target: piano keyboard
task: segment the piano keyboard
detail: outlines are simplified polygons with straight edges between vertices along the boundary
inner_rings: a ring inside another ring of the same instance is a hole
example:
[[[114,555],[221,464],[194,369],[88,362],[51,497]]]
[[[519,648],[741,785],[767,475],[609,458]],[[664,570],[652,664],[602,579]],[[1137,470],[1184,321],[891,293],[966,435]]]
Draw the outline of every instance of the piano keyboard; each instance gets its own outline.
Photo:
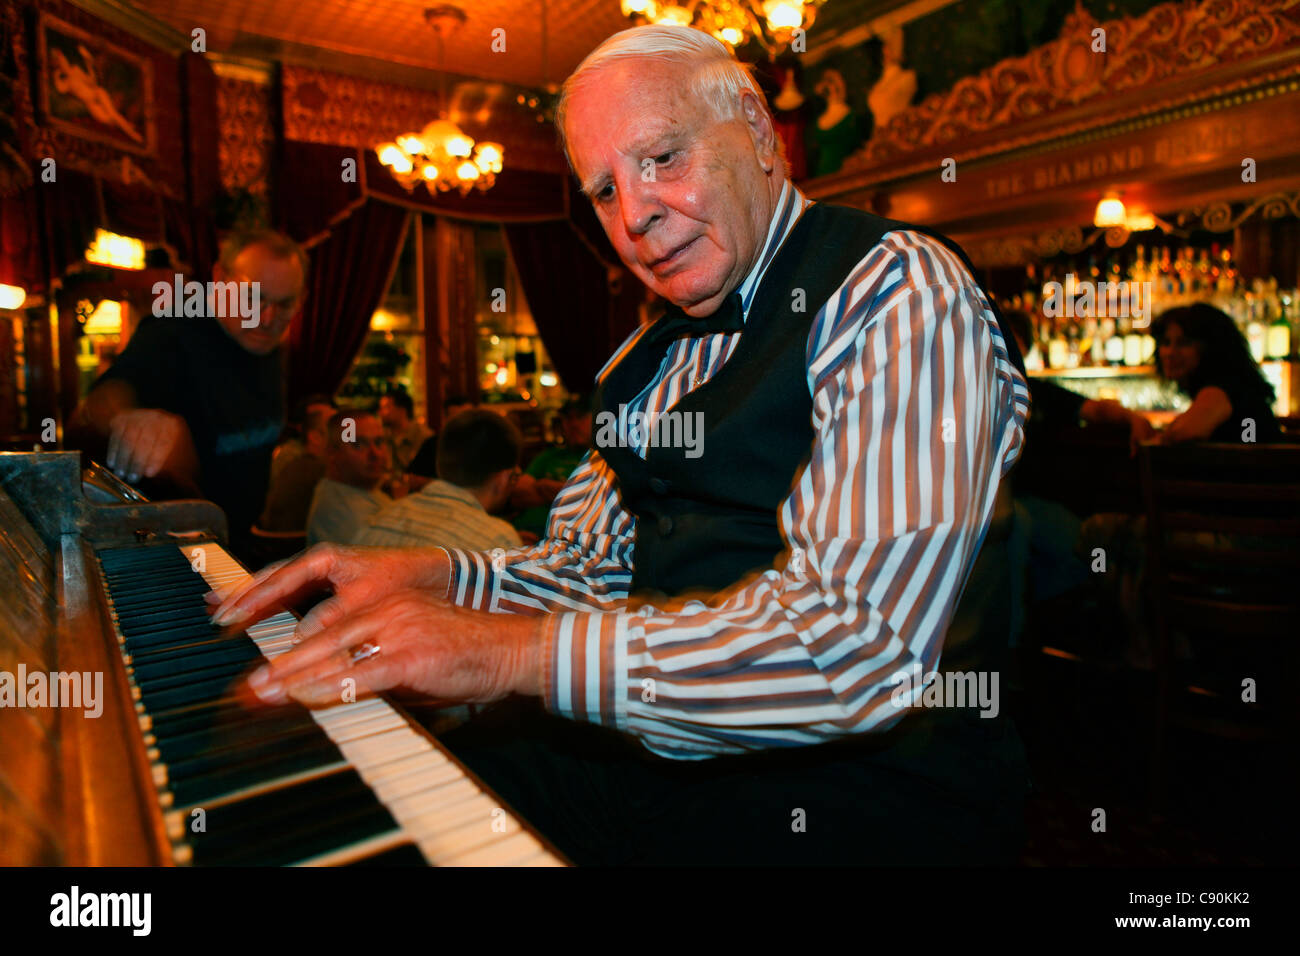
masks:
[[[291,649],[296,618],[285,612],[238,633],[212,626],[203,595],[209,588],[231,588],[249,577],[244,568],[214,542],[110,549],[97,552],[109,602],[176,863],[200,865],[324,865],[428,863],[435,865],[564,865],[553,853],[436,744],[382,699],[374,698],[307,711],[294,707],[249,711],[231,697],[232,686],[258,663]]]

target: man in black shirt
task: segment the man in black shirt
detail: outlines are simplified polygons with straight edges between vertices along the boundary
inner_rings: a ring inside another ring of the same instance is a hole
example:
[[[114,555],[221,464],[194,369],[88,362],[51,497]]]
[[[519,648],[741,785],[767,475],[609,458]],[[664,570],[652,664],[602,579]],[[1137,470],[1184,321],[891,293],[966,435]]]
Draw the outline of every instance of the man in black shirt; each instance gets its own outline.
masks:
[[[212,500],[226,511],[233,547],[236,551],[262,508],[268,485],[271,455],[284,425],[284,376],[280,344],[302,302],[309,260],[298,245],[278,232],[260,231],[235,234],[223,243],[221,259],[212,269],[215,282],[236,282],[248,309],[215,308],[211,298],[203,316],[184,317],[178,309],[159,309],[142,320],[119,358],[94,386],[73,421],[93,434],[92,445],[106,443],[106,464],[132,484],[147,478],[155,497],[198,496]]]

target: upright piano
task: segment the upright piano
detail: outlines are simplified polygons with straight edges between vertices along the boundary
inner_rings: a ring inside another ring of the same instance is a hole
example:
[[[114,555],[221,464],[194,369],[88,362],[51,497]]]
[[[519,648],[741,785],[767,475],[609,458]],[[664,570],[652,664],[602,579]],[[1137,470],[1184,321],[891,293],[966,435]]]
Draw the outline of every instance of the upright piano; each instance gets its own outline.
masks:
[[[151,502],[98,466],[83,472],[76,452],[0,453],[0,860],[1,865],[564,865],[561,856],[398,707],[383,698],[365,698],[311,711],[294,707],[251,711],[232,696],[232,686],[259,662],[291,647],[296,619],[286,611],[244,631],[213,627],[202,594],[240,582],[249,574],[225,549],[225,515],[209,501]]]

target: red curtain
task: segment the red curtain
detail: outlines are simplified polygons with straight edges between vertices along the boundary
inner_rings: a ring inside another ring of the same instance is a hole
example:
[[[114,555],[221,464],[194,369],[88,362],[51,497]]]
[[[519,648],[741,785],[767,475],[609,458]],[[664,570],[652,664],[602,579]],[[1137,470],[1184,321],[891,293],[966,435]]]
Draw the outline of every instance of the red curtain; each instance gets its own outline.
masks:
[[[622,264],[607,239],[587,200],[571,192],[569,218],[562,222],[531,224],[506,224],[504,228],[509,248],[533,317],[546,348],[567,391],[589,393],[597,373],[617,347],[638,325],[638,307],[646,294],[642,283]]]
[[[404,209],[372,199],[332,228],[328,237],[310,249],[311,267],[303,309],[291,328],[289,363],[289,404],[311,393],[333,394],[339,389],[368,331],[372,314],[378,306],[391,276],[410,213]]]

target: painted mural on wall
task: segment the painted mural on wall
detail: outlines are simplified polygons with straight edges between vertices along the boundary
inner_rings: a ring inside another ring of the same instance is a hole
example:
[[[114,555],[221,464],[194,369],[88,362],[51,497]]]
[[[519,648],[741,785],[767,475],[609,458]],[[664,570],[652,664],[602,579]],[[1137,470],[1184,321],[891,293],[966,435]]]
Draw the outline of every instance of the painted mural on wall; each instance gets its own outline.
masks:
[[[144,155],[153,155],[157,149],[153,112],[153,84],[152,65],[148,60],[43,12],[38,27],[40,105],[47,124],[69,133]]]

